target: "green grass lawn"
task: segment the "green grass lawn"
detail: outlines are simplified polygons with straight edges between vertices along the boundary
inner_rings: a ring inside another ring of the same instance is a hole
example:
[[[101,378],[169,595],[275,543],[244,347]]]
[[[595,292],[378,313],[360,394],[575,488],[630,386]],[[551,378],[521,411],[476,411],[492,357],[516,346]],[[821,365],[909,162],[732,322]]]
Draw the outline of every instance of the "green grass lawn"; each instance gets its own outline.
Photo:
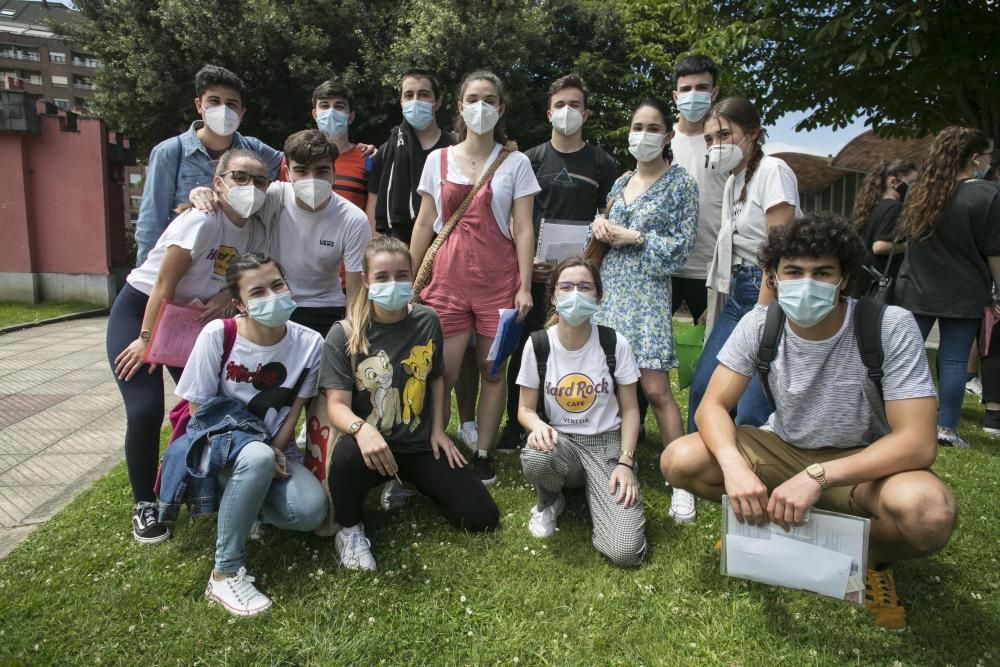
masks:
[[[29,304],[5,301],[0,301],[0,328],[18,324],[29,323],[60,316],[100,308],[98,305],[80,301],[56,302],[45,302],[37,304]]]
[[[634,571],[612,568],[592,549],[583,495],[570,493],[558,535],[544,542],[532,538],[525,525],[535,495],[522,479],[517,456],[501,457],[494,494],[504,519],[496,535],[472,536],[450,530],[426,500],[391,515],[379,510],[373,489],[366,523],[380,571],[371,576],[338,568],[331,539],[271,530],[249,546],[248,568],[276,604],[268,613],[242,620],[206,603],[202,595],[214,554],[214,518],[190,520],[183,515],[170,542],[153,547],[134,544],[128,521],[130,496],[123,466],[118,466],[0,563],[0,664],[243,665],[247,664],[318,665],[988,665],[1000,662],[1000,570],[998,566],[1000,443],[978,429],[982,410],[970,397],[963,408],[963,432],[974,445],[971,451],[941,450],[935,469],[955,490],[961,505],[960,527],[946,550],[929,560],[898,563],[895,570],[900,593],[909,611],[910,631],[898,636],[876,628],[859,607],[721,576],[713,546],[721,531],[717,506],[701,501],[696,525],[676,528],[667,516],[669,500],[657,468],[658,446],[646,443],[639,456],[651,551],[645,564]]]

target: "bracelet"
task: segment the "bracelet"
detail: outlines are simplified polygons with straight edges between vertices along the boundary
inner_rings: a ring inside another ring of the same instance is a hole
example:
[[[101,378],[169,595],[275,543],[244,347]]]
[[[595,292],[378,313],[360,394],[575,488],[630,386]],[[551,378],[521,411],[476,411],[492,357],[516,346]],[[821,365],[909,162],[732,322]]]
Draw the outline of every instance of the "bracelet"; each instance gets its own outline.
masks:
[[[623,466],[629,469],[629,470],[633,470],[633,466],[629,464],[621,462],[616,463],[616,467],[619,466]]]

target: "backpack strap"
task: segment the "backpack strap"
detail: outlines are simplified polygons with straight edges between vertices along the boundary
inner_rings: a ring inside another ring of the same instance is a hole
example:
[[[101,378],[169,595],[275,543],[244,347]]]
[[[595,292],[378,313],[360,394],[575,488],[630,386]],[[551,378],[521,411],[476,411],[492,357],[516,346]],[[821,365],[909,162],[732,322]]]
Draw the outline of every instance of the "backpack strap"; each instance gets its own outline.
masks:
[[[547,423],[549,421],[545,407],[545,393],[544,389],[547,366],[547,361],[551,349],[547,329],[542,329],[530,333],[530,340],[536,361],[536,366],[539,378],[539,393],[536,411],[542,421]]]
[[[882,367],[884,360],[884,353],[881,335],[881,327],[884,316],[886,305],[867,297],[863,297],[857,301],[855,309],[855,335],[860,355],[867,370],[868,377],[875,385],[879,393],[880,398],[884,401],[882,382],[884,375]]]
[[[616,390],[615,374],[616,368],[616,356],[617,334],[615,330],[606,326],[598,325],[599,343],[605,355],[611,379],[611,389],[614,394]]]
[[[785,315],[776,301],[770,304],[767,309],[764,331],[759,345],[757,357],[757,369],[762,387],[773,411],[775,408],[775,401],[768,380],[771,364],[776,358],[779,344],[784,329]]]

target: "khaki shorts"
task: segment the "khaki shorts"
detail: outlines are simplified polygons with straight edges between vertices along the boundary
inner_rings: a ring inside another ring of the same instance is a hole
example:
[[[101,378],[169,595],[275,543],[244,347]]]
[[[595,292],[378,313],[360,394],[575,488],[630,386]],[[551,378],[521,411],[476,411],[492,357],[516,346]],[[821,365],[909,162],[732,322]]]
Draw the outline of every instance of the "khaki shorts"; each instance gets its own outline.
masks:
[[[855,454],[864,448],[839,448],[801,449],[786,443],[772,432],[749,426],[737,426],[736,439],[741,452],[757,476],[766,486],[769,493],[813,463],[822,463]],[[871,516],[854,501],[855,485],[827,488],[821,495],[816,508],[865,517]]]

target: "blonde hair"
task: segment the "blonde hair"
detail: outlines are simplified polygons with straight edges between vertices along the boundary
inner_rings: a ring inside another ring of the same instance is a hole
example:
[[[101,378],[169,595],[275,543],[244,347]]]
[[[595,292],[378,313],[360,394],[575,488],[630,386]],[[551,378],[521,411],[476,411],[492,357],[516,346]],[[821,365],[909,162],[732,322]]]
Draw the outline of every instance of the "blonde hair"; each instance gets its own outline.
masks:
[[[359,290],[349,305],[346,318],[350,328],[347,341],[347,350],[349,355],[353,357],[358,355],[367,354],[369,350],[369,344],[367,333],[372,323],[372,315],[373,309],[366,290]],[[382,253],[403,254],[412,267],[412,258],[407,245],[398,239],[386,235],[382,235],[370,241],[365,250],[362,265],[362,273],[367,276],[370,263],[375,256]]]

